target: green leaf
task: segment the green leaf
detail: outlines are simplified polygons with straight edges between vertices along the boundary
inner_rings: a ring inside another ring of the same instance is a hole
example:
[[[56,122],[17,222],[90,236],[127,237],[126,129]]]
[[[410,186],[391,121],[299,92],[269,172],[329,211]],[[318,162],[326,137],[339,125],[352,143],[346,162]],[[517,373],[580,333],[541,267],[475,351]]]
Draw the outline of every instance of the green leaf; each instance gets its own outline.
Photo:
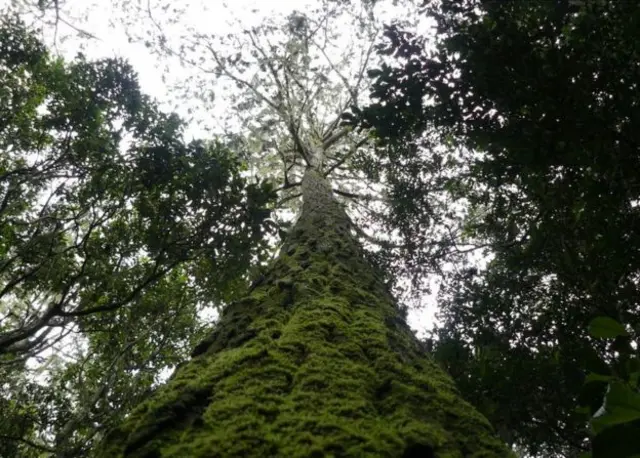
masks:
[[[589,325],[589,332],[593,337],[600,338],[614,338],[620,336],[627,336],[628,334],[623,325],[617,321],[609,317],[598,317],[593,319]]]
[[[628,423],[640,419],[640,393],[632,390],[625,384],[619,382],[615,382],[610,384],[609,390],[605,398],[604,405],[604,413],[592,419],[591,423],[594,430],[597,434],[607,427],[623,423]]]
[[[593,373],[589,373],[586,377],[585,379],[585,383],[598,382],[610,382],[613,378],[612,376]]]
[[[640,427],[635,423],[624,423],[606,429],[593,438],[591,445],[593,458],[640,458],[640,441],[635,440],[640,432]]]

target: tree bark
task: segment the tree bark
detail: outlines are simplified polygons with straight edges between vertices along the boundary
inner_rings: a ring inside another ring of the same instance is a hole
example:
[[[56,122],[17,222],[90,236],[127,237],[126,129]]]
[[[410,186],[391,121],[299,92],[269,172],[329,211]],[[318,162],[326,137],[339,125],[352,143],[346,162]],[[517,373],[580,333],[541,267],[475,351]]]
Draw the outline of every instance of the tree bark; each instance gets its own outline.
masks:
[[[309,167],[302,182],[304,205],[298,220],[265,279],[242,299],[226,308],[211,335],[194,352],[193,358],[176,371],[171,380],[129,415],[123,425],[108,434],[95,455],[102,457],[341,457],[505,457],[511,455],[496,437],[486,419],[459,397],[449,377],[431,360],[406,324],[376,270],[366,262],[363,252],[353,235],[352,223],[342,207],[334,198],[330,186],[319,170]]]

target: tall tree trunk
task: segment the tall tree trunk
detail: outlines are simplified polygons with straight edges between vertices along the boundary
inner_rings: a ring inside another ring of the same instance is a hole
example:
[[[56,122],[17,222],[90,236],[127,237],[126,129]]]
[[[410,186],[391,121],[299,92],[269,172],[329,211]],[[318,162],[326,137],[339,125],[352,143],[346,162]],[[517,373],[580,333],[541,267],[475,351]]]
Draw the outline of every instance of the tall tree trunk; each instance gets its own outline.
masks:
[[[448,376],[428,357],[402,318],[377,272],[365,261],[362,249],[352,235],[352,224],[341,206],[333,197],[329,183],[313,168],[308,169],[303,180],[303,209],[282,250],[264,280],[243,299],[227,307],[210,337],[195,350],[193,359],[177,370],[171,380],[138,408],[107,437],[97,455],[107,457],[311,457],[336,456],[441,457],[508,457],[507,449],[495,438],[488,421],[460,398]]]

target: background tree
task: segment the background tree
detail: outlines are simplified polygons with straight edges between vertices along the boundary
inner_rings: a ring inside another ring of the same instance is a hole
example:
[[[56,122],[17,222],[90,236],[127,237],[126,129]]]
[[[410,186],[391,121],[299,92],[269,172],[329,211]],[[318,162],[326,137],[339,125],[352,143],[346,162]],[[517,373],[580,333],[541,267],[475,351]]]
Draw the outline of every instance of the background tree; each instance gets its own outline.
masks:
[[[638,92],[636,86],[640,10],[634,2],[536,2],[445,1],[427,4],[425,12],[438,26],[434,43],[398,27],[388,27],[385,43],[376,50],[385,60],[372,74],[376,79],[371,95],[376,101],[358,116],[365,127],[374,126],[386,145],[368,167],[394,172],[399,185],[414,191],[390,210],[396,219],[405,221],[417,239],[433,218],[430,206],[411,205],[431,184],[424,176],[410,172],[442,164],[445,188],[463,216],[454,231],[458,243],[474,244],[485,260],[474,266],[452,270],[440,295],[442,326],[437,332],[436,355],[449,370],[463,392],[500,430],[504,439],[534,456],[575,456],[588,448],[588,415],[575,408],[584,403],[592,415],[601,405],[607,381],[584,383],[587,371],[626,376],[635,372],[637,344],[624,334],[609,342],[591,338],[587,326],[597,315],[611,318],[638,329],[638,201]],[[627,444],[627,448],[599,450],[600,456],[633,456],[634,433],[630,426],[610,444]],[[416,249],[417,258],[429,249],[428,240]],[[409,165],[407,172],[393,167],[400,159]],[[637,376],[631,387],[637,394]]]
[[[0,28],[0,270],[0,364],[3,412],[0,429],[3,456],[30,456],[52,448],[59,456],[85,454],[95,434],[121,417],[156,380],[160,373],[183,359],[202,333],[195,313],[205,307],[218,306],[231,299],[247,281],[248,266],[265,256],[263,240],[273,189],[263,181],[247,182],[240,159],[219,141],[183,141],[183,124],[177,116],[164,114],[140,91],[132,67],[117,58],[88,63],[82,56],[71,62],[55,59],[23,24],[11,16],[4,16]]]

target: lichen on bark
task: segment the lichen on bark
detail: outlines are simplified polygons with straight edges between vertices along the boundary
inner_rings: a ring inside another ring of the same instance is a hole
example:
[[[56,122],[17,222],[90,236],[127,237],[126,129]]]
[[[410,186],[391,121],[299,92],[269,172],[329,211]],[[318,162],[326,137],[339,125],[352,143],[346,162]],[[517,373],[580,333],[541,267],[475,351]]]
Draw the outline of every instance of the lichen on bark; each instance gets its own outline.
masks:
[[[365,261],[362,250],[352,234],[351,222],[321,175],[310,168],[303,179],[304,209],[264,280],[241,300],[228,306],[210,336],[197,348],[192,359],[179,368],[169,382],[129,415],[120,427],[110,432],[95,455],[102,457],[326,457],[418,457],[422,458],[501,457],[511,456],[494,434],[486,419],[460,398],[450,378],[430,359],[402,318],[377,271]]]

